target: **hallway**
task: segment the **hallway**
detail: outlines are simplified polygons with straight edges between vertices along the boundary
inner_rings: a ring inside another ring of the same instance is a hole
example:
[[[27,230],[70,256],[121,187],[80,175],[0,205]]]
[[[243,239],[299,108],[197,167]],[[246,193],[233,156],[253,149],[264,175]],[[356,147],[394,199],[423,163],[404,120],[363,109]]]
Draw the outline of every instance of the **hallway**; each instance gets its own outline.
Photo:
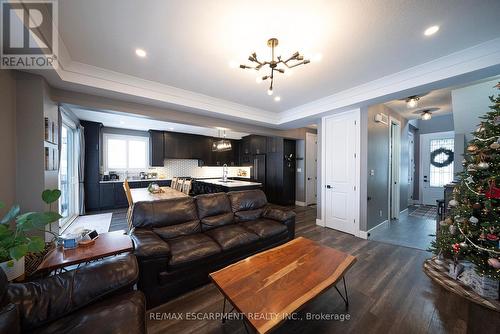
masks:
[[[371,240],[423,250],[427,250],[434,237],[429,235],[436,233],[436,219],[432,212],[433,207],[427,206],[410,206],[408,209],[401,212],[399,220],[386,221],[370,231],[369,239]]]

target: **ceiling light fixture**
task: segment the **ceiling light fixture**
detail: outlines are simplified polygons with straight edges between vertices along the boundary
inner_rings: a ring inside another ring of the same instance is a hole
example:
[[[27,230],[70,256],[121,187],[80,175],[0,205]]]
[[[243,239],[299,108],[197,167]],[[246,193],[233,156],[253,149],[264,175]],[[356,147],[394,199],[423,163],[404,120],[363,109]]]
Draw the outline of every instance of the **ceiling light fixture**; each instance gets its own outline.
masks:
[[[421,115],[421,119],[424,120],[430,120],[432,118],[432,114],[431,113],[429,110],[424,110]]]
[[[407,108],[412,109],[410,108],[414,108],[418,106],[418,102],[420,98],[421,97],[414,95],[416,96],[411,96],[406,99]]]
[[[270,86],[267,92],[269,96],[273,94],[274,78],[274,73],[277,72],[282,73],[286,73],[290,69],[297,66],[310,63],[310,60],[303,58],[305,57],[298,52],[296,52],[284,61],[280,56],[275,56],[275,49],[278,45],[278,39],[272,38],[267,41],[267,45],[271,48],[271,61],[262,61],[258,60],[256,52],[254,52],[249,56],[248,60],[255,64],[249,65],[240,65],[240,68],[245,69],[252,69],[258,71],[264,67],[268,66],[271,70],[270,75],[268,75],[261,77],[262,81],[269,79],[270,81]],[[281,68],[277,67],[282,64]],[[321,57],[320,53],[319,55],[320,59]]]
[[[281,98],[280,96],[276,96],[275,98],[274,96],[274,101],[278,102],[282,99]]]
[[[147,54],[145,50],[139,48],[135,50],[136,55],[142,58],[146,57]]]
[[[424,31],[424,35],[426,36],[430,36],[434,34],[438,31],[440,27],[438,25],[434,25],[434,26],[429,27]]]
[[[231,141],[226,139],[226,131],[224,130],[220,130],[219,128],[218,132],[220,140],[214,140],[212,146],[212,151],[215,152],[221,152],[228,151],[232,150],[232,146]]]

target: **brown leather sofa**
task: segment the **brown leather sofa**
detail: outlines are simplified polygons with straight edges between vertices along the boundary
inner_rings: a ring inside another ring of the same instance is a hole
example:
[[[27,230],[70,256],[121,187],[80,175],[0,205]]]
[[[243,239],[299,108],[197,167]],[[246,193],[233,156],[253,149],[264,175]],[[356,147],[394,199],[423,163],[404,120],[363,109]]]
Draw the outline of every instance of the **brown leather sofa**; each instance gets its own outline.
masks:
[[[145,299],[143,293],[132,289],[138,278],[138,265],[134,255],[128,254],[107,259],[91,264],[57,275],[25,283],[9,283],[4,273],[0,268],[0,333],[14,334],[23,332],[38,333],[146,333],[145,314]]]
[[[133,229],[131,235],[135,245],[135,254],[138,259],[140,270],[138,288],[146,294],[147,308],[153,307],[209,281],[208,274],[255,253],[277,246],[294,238],[295,228],[295,213],[269,207],[264,193],[260,189],[234,192],[210,194],[152,202],[141,202],[134,205],[132,216]]]

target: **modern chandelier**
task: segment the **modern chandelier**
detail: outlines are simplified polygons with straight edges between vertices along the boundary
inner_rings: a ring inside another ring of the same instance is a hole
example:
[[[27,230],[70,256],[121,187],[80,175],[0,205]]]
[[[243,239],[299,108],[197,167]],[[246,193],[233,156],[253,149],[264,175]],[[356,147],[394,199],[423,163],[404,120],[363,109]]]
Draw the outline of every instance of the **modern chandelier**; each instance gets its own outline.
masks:
[[[310,63],[310,60],[303,58],[305,57],[298,52],[296,52],[284,61],[281,56],[275,56],[275,49],[278,45],[278,38],[272,38],[267,41],[267,45],[271,48],[271,61],[262,61],[258,60],[256,52],[254,52],[249,56],[248,60],[255,64],[249,65],[240,65],[240,68],[245,69],[252,69],[258,71],[268,66],[270,69],[270,74],[266,75],[261,78],[257,78],[258,82],[261,80],[264,81],[270,79],[270,85],[268,91],[267,90],[268,95],[272,95],[274,86],[274,76],[275,72],[284,73],[288,70],[297,66]],[[279,67],[280,64],[284,66]]]

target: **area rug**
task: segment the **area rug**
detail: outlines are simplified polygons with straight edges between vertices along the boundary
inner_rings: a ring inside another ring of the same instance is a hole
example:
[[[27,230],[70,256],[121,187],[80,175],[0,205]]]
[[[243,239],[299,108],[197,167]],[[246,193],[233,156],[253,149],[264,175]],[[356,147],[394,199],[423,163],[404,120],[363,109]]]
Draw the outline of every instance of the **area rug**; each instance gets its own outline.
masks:
[[[86,215],[77,217],[71,224],[63,233],[74,233],[81,230],[85,229],[96,230],[99,234],[104,233],[109,231],[110,226],[112,217],[112,213],[103,213],[105,214]]]
[[[430,219],[435,220],[437,215],[437,207],[435,206],[423,205],[418,207],[413,211],[409,213],[409,216],[411,216],[426,219]]]
[[[434,281],[447,290],[482,306],[491,309],[500,313],[500,302],[494,300],[486,299],[477,294],[474,290],[461,282],[453,279],[447,275],[449,262],[443,261],[438,262],[435,257],[426,260],[423,265],[423,271]]]

